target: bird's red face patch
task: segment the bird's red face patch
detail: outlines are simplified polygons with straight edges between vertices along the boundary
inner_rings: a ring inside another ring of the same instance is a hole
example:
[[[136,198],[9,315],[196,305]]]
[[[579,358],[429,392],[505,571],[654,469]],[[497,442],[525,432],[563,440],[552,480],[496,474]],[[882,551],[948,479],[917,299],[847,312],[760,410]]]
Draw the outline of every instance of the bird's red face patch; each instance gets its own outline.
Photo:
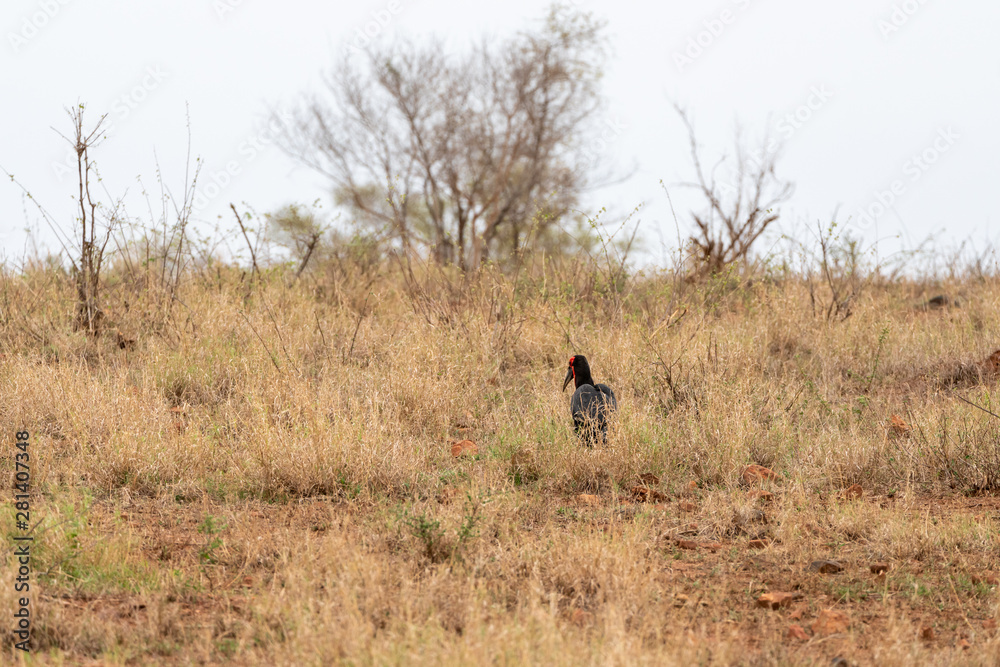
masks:
[[[575,381],[575,368],[574,364],[575,360],[575,356],[574,356],[570,358],[569,362],[569,366],[571,369],[573,374],[573,378]]]

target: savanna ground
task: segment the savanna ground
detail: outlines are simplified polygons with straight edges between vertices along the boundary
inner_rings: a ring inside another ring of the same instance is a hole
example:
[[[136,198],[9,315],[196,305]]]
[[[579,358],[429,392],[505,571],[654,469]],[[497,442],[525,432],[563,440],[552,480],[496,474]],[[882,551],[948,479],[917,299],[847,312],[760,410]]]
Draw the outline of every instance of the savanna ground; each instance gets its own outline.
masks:
[[[869,280],[846,311],[826,317],[827,287],[785,274],[686,282],[664,274],[628,277],[567,261],[505,275],[488,269],[468,278],[443,270],[359,263],[308,272],[296,283],[284,268],[255,275],[219,264],[190,272],[172,296],[155,278],[155,269],[112,271],[106,279],[101,335],[75,331],[73,278],[50,265],[3,274],[0,290],[0,463],[7,477],[1,528],[9,547],[16,534],[12,497],[16,431],[31,432],[33,556],[33,654],[25,657],[6,644],[4,662],[33,664],[217,664],[832,664],[998,664],[996,575],[1000,574],[1000,420],[958,399],[990,409],[999,374],[988,356],[1000,345],[1000,283],[990,278]],[[616,388],[620,409],[607,445],[588,451],[575,439],[562,382],[568,357],[586,353],[597,379]],[[0,610],[14,610],[16,563],[7,547],[0,568]],[[961,305],[915,308],[940,292],[962,297]],[[767,592],[795,594],[778,610],[758,603]],[[744,480],[748,465],[766,466],[777,478]],[[836,559],[841,572],[816,572],[811,562]],[[452,444],[475,442],[475,451],[452,457]]]

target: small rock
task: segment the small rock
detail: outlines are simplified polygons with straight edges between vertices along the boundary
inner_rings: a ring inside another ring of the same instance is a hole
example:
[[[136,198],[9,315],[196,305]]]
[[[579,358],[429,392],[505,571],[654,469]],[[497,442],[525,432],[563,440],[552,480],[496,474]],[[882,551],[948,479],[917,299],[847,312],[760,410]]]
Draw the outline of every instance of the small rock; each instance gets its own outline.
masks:
[[[889,568],[889,564],[880,562],[878,563],[874,563],[870,565],[870,570],[872,574],[879,575],[886,573]]]
[[[760,489],[753,489],[749,492],[749,496],[758,500],[768,503],[774,501],[774,494],[768,491]]]
[[[578,627],[585,627],[589,626],[593,623],[594,615],[590,612],[580,609],[574,609],[571,615],[571,622]]]
[[[638,502],[661,502],[667,500],[667,498],[663,493],[645,486],[633,486],[630,492],[634,499]]]
[[[580,494],[576,496],[576,500],[582,505],[590,507],[596,507],[601,504],[601,500],[599,496],[590,494]]]
[[[793,639],[803,641],[808,641],[809,636],[801,625],[793,624],[788,626],[786,633],[786,637],[789,639]]]
[[[751,464],[742,471],[741,476],[744,483],[749,485],[768,480],[778,479],[778,475],[771,469],[755,464]]]
[[[960,302],[958,299],[954,299],[945,293],[932,297],[922,304],[916,307],[919,309],[926,310],[935,310],[945,308],[951,306],[960,307]]]
[[[842,564],[834,560],[818,560],[812,562],[809,567],[810,570],[818,572],[822,574],[835,574],[843,571],[844,567]]]
[[[454,458],[457,458],[465,456],[475,456],[478,452],[478,448],[472,440],[463,440],[453,443],[451,449],[451,453]]]
[[[911,435],[912,429],[899,415],[894,414],[890,416],[889,427],[889,431],[891,435],[898,437],[908,437]]]
[[[659,485],[660,481],[659,477],[652,473],[647,472],[640,475],[639,477],[640,481],[647,485],[651,486],[655,486]]]
[[[807,611],[807,605],[801,605],[788,614],[789,620],[801,620]]]
[[[968,650],[971,648],[971,644],[966,638],[962,638],[957,642],[957,646],[963,650]]]
[[[841,656],[835,656],[831,661],[831,667],[850,667],[850,663],[846,659]]]
[[[995,619],[991,618],[983,621],[982,625],[985,630],[995,630],[997,627],[997,622]]]
[[[933,626],[922,626],[919,632],[919,638],[925,641],[930,641],[934,640],[935,636],[935,632]]]
[[[714,542],[705,542],[700,545],[703,548],[708,549],[714,552],[722,548],[723,545],[721,543],[713,541]]]
[[[983,366],[988,373],[995,373],[1000,371],[1000,348],[992,353],[983,363]]]
[[[753,539],[748,542],[748,547],[752,549],[762,549],[766,548],[769,544],[768,540],[760,539]]]
[[[692,512],[696,511],[698,507],[697,504],[690,501],[680,501],[679,506],[680,510],[684,512]]]
[[[761,595],[757,601],[758,606],[774,610],[789,606],[793,601],[803,598],[802,592],[770,592]]]
[[[997,586],[1000,581],[995,575],[990,574],[983,577],[983,579],[988,585],[993,586]]]
[[[698,488],[697,481],[692,480],[688,482],[686,489],[689,493],[693,493],[697,492]]]
[[[674,596],[674,607],[681,607],[685,606],[688,602],[690,598],[685,594],[679,593]]]
[[[863,487],[859,484],[855,484],[844,490],[843,495],[846,500],[853,500],[862,498],[864,494]]]
[[[678,540],[677,545],[680,549],[691,550],[696,550],[698,547],[698,543],[694,541],[690,540]]]
[[[817,619],[811,624],[811,628],[814,634],[824,636],[841,633],[845,633],[849,627],[849,618],[845,613],[830,609],[823,609]]]

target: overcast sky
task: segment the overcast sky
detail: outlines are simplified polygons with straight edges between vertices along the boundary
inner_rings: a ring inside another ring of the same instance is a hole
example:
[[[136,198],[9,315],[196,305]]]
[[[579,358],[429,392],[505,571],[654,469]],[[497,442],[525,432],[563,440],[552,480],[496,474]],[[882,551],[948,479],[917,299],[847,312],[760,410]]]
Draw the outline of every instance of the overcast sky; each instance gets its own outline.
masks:
[[[888,250],[914,246],[933,233],[946,246],[970,237],[981,245],[996,241],[996,188],[1000,171],[1000,4],[993,0],[842,0],[822,3],[797,0],[740,0],[647,2],[579,0],[573,4],[606,20],[614,52],[604,84],[609,101],[604,138],[593,137],[593,147],[604,151],[609,164],[635,168],[627,182],[593,193],[586,205],[623,213],[642,203],[639,219],[650,256],[661,257],[661,238],[668,244],[678,236],[660,182],[670,185],[684,232],[691,200],[672,185],[692,177],[685,132],[670,104],[673,99],[688,108],[708,155],[719,155],[731,145],[735,120],[757,135],[768,126],[787,146],[778,171],[797,185],[794,197],[782,210],[781,229],[793,233],[840,208],[840,220],[869,241],[885,237]],[[321,201],[330,210],[328,189],[320,178],[289,160],[268,141],[267,111],[291,108],[303,91],[314,90],[335,56],[368,33],[444,36],[458,50],[483,33],[501,36],[533,25],[545,11],[538,2],[471,3],[454,0],[380,0],[352,3],[248,0],[4,0],[0,15],[0,161],[67,229],[72,222],[74,172],[67,168],[68,146],[52,128],[68,133],[67,106],[84,101],[92,118],[107,112],[111,131],[96,155],[109,193],[130,192],[130,213],[138,215],[139,178],[150,190],[155,183],[157,157],[167,185],[179,191],[183,184],[189,108],[193,153],[203,159],[198,216],[205,226],[227,212],[229,202],[245,202],[261,214],[288,203]],[[0,181],[0,253],[9,262],[24,256],[28,226],[45,247],[58,250],[57,240],[13,183]],[[235,161],[239,174],[228,177],[225,166]]]

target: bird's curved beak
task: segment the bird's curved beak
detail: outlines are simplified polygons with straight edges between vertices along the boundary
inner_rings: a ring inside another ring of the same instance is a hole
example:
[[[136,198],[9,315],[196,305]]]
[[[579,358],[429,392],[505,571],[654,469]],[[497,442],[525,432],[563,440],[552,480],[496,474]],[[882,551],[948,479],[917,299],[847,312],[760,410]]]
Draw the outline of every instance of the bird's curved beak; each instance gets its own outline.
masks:
[[[574,378],[574,371],[571,365],[568,369],[564,382],[562,389],[564,392],[568,385]]]

